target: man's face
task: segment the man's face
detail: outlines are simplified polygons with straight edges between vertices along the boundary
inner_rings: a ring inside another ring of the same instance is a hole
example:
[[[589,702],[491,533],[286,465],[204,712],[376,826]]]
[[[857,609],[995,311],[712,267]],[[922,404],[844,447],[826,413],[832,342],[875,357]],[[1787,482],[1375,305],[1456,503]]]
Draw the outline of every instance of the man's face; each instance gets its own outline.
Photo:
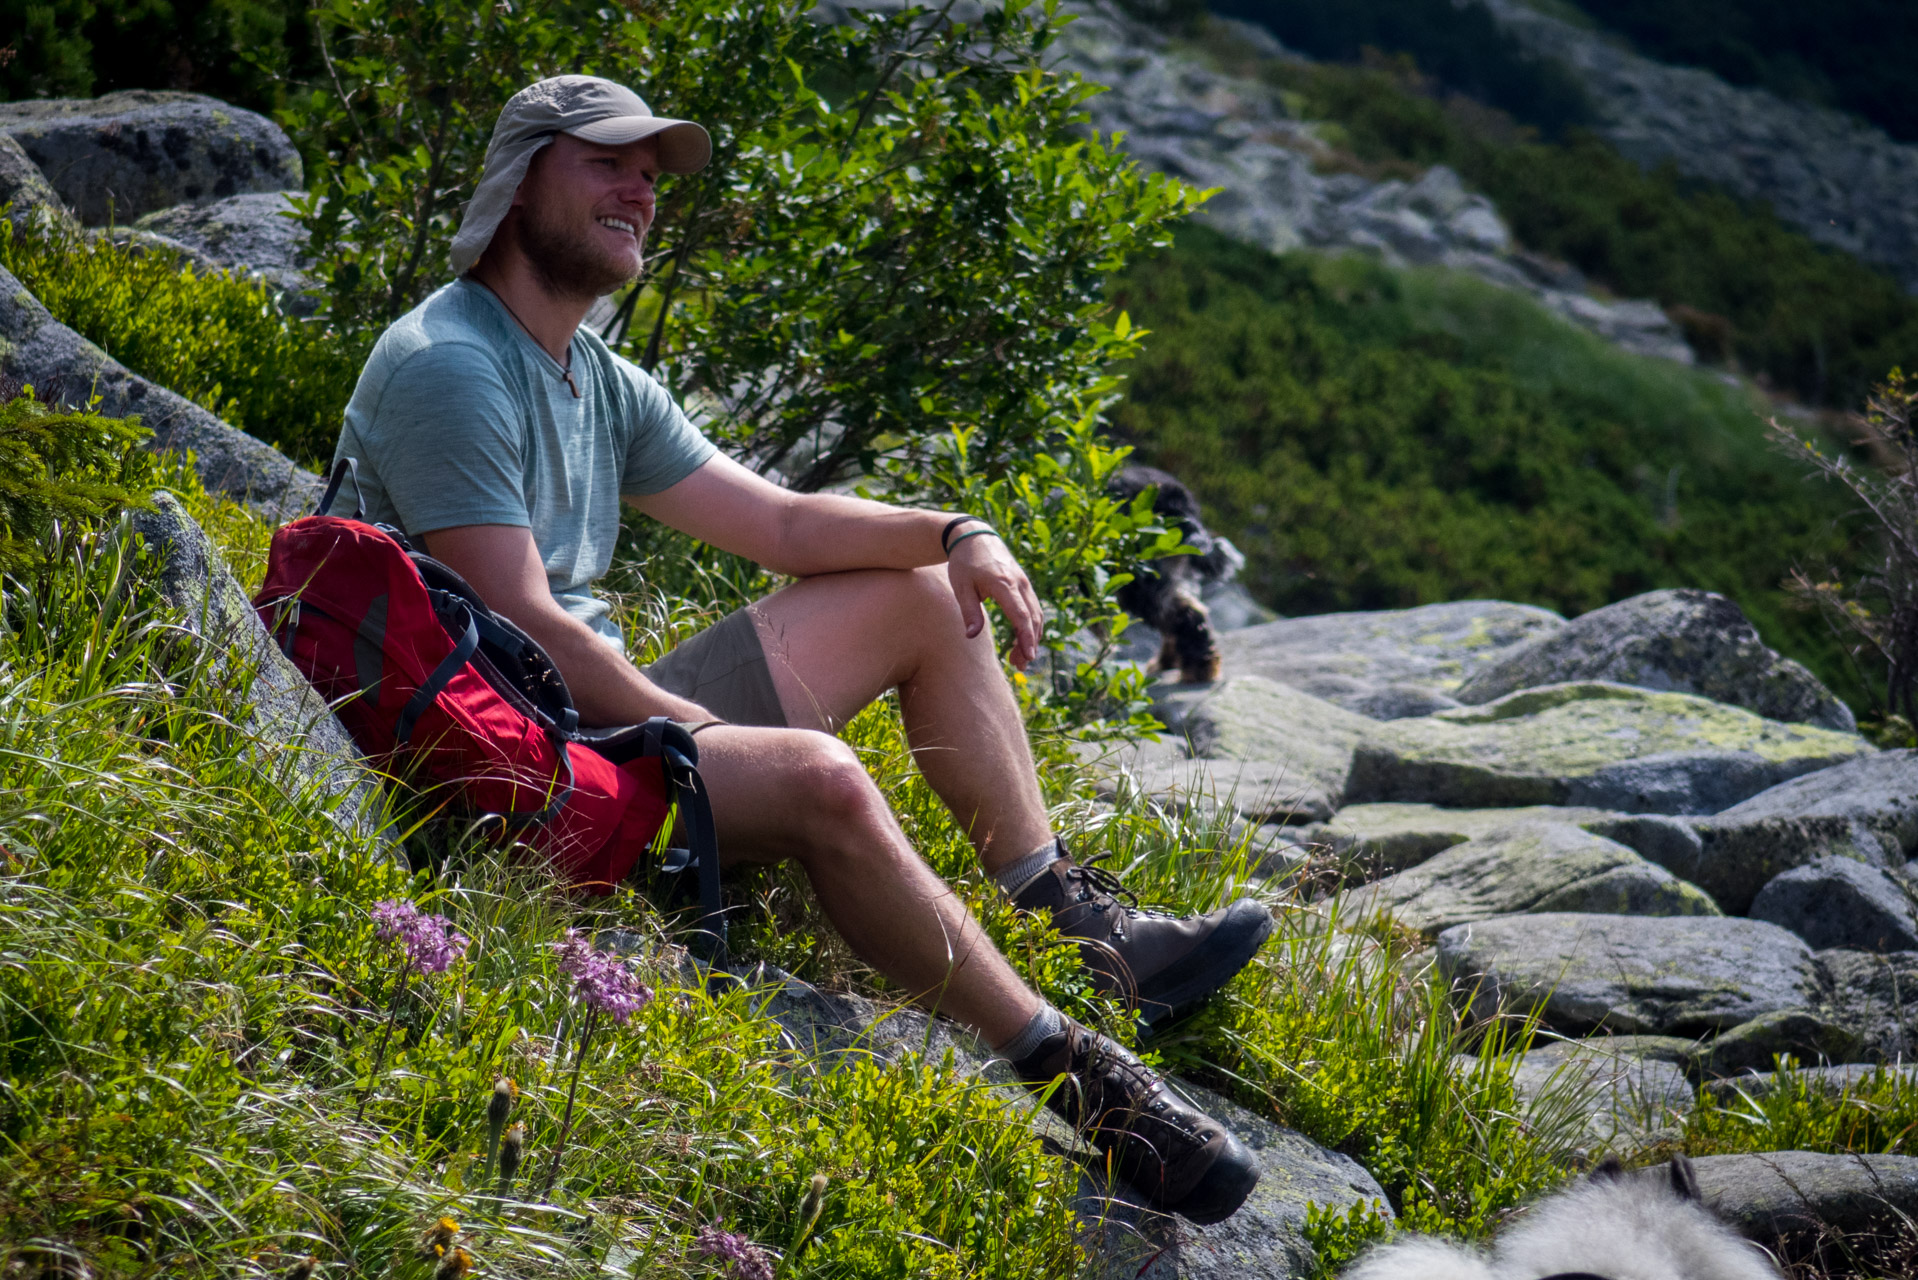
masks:
[[[549,290],[563,296],[597,298],[636,280],[643,263],[642,248],[655,213],[655,180],[659,170],[656,138],[615,146],[593,144],[562,133],[536,156],[515,198],[518,245]]]

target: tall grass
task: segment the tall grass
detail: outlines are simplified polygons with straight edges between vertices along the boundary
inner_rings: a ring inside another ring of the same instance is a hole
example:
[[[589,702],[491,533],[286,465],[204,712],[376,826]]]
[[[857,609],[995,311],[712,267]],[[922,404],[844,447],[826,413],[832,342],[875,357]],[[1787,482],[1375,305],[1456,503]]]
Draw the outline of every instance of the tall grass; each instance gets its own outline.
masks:
[[[1083,1269],[1072,1213],[1077,1170],[1043,1148],[1018,1107],[938,1055],[817,1061],[795,1054],[750,987],[711,993],[683,972],[665,922],[637,888],[588,905],[554,893],[532,868],[454,833],[395,845],[338,822],[329,789],[303,783],[290,744],[254,742],[246,732],[244,672],[199,657],[149,587],[155,567],[123,524],[69,531],[45,569],[8,580],[0,676],[0,1253],[70,1251],[103,1277],[284,1273],[309,1254],[340,1270],[427,1277],[447,1264],[432,1249],[465,1249],[486,1274],[697,1277],[721,1271],[694,1243],[717,1224],[751,1242],[789,1277],[1073,1277]],[[1140,1047],[1157,1063],[1211,1084],[1373,1168],[1399,1211],[1419,1226],[1476,1235],[1504,1208],[1561,1177],[1562,1144],[1516,1118],[1508,1046],[1495,1043],[1465,1068],[1457,1056],[1478,1037],[1392,941],[1343,931],[1292,891],[1257,881],[1251,836],[1223,818],[1171,812],[1133,796],[1112,807],[1095,801],[1063,739],[1037,740],[1056,820],[1082,857],[1102,856],[1151,902],[1194,911],[1252,891],[1281,915],[1281,937],[1211,1008]],[[1132,1039],[1125,1015],[1088,989],[1073,952],[1044,924],[1015,916],[977,868],[966,839],[912,766],[895,709],[881,702],[847,729],[917,847],[953,883],[1032,982],[1073,1015]],[[843,951],[797,876],[781,868],[736,878],[740,954],[888,1003],[897,997]],[[567,928],[617,929],[659,995],[624,1028],[600,1031],[579,1063],[580,1017],[553,951]],[[474,942],[463,961],[400,989],[396,955],[373,936],[371,906],[397,897],[444,916]],[[527,1170],[504,1196],[487,1160],[487,1107],[501,1075],[517,1082]],[[189,491],[186,501],[244,573],[256,571],[266,529],[232,505]],[[1385,1229],[1375,1213],[1314,1225],[1327,1268]],[[681,631],[714,607],[633,596],[627,619]],[[576,1064],[580,1081],[572,1131],[551,1196],[540,1196]],[[805,1232],[801,1204],[819,1173],[827,1187],[817,1222]]]

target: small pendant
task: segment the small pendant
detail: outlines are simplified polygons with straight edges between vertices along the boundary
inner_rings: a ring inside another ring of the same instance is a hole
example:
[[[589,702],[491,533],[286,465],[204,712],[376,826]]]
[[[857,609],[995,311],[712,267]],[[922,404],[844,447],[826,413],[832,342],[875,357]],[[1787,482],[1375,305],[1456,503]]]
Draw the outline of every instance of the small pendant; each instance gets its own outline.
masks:
[[[581,393],[574,379],[570,369],[562,369],[562,376],[571,390],[574,398],[582,398]]]

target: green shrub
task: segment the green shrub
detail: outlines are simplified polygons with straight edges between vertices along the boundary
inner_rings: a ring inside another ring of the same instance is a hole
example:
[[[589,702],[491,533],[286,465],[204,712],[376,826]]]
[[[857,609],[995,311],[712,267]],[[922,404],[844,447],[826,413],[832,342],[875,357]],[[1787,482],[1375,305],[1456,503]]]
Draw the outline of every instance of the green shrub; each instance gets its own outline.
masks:
[[[0,381],[0,473],[0,572],[19,571],[40,563],[57,528],[87,527],[128,503],[143,502],[159,472],[157,459],[140,446],[150,433],[133,420],[110,419],[85,410],[55,411],[35,399],[30,389],[8,388]]]
[[[1646,173],[1594,135],[1575,133],[1558,145],[1530,140],[1474,103],[1440,101],[1415,69],[1383,63],[1367,67],[1276,67],[1272,73],[1302,96],[1305,115],[1335,121],[1355,161],[1405,170],[1445,162],[1493,199],[1524,247],[1567,261],[1621,296],[1652,297],[1687,320],[1704,357],[1725,360],[1813,404],[1856,407],[1886,368],[1909,362],[1918,345],[1918,304],[1890,277],[1786,227],[1767,211],[1683,181],[1669,169]]]
[[[330,457],[344,409],[365,353],[329,325],[282,315],[266,283],[219,274],[201,276],[169,252],[66,235],[56,230],[19,231],[0,219],[0,266],[11,272],[59,319],[139,374],[178,393],[309,465]]]
[[[1207,503],[1208,519],[1248,554],[1247,584],[1261,600],[1284,613],[1391,608],[1483,596],[1528,601],[1573,614],[1660,586],[1706,587],[1734,597],[1772,643],[1806,661],[1849,698],[1865,692],[1822,624],[1795,605],[1779,584],[1799,558],[1851,564],[1836,493],[1806,486],[1791,464],[1767,448],[1757,404],[1709,373],[1628,355],[1544,312],[1523,297],[1448,271],[1395,271],[1359,258],[1276,257],[1197,228],[1181,233],[1176,249],[1121,276],[1113,296],[1154,332],[1145,354],[1125,369],[1131,381],[1114,426],[1150,460],[1189,480]]]

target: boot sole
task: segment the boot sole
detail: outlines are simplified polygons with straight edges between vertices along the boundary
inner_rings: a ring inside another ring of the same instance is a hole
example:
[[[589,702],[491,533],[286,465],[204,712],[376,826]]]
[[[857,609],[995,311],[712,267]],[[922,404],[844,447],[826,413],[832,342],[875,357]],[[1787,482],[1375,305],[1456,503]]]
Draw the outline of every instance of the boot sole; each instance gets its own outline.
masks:
[[[1259,1182],[1260,1170],[1255,1157],[1236,1137],[1231,1137],[1226,1146],[1191,1191],[1174,1205],[1166,1206],[1164,1210],[1174,1213],[1196,1225],[1211,1225],[1232,1216],[1244,1203]]]
[[[1277,926],[1269,911],[1254,900],[1242,899],[1230,908],[1226,918],[1202,947],[1213,956],[1207,966],[1167,989],[1140,993],[1138,1001],[1140,1021],[1149,1027],[1162,1023],[1218,991],[1248,964]]]

